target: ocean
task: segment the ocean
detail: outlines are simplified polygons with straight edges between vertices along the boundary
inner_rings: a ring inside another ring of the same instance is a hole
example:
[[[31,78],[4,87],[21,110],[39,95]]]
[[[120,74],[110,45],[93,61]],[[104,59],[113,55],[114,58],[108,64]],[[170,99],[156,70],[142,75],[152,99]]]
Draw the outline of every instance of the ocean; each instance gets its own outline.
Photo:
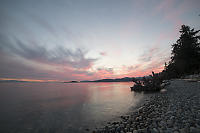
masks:
[[[105,124],[109,121],[115,120],[116,119],[130,111],[130,109],[136,106],[145,97],[141,94],[136,94],[130,91],[130,87],[134,84],[131,82],[109,82],[107,83],[0,83],[0,132],[3,133],[78,133],[87,132],[86,130],[90,130],[91,133],[92,128],[99,127]]]

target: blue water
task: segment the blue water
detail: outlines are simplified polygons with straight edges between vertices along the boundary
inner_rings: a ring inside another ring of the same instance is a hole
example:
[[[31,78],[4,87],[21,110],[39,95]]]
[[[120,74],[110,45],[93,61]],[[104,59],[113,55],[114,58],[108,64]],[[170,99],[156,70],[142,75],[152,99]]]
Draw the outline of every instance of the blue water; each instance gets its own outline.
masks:
[[[136,106],[137,104],[143,97],[141,94],[137,95],[130,91],[130,87],[133,84],[129,82],[125,83],[0,83],[0,133],[80,133],[85,132],[85,129],[89,128],[89,129],[100,126],[111,120],[113,120],[121,115],[125,114],[129,111],[131,106]]]

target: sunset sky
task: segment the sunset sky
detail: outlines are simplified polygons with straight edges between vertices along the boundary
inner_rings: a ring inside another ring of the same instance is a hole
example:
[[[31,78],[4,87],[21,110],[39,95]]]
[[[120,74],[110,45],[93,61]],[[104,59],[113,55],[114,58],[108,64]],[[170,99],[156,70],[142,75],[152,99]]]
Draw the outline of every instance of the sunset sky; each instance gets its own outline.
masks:
[[[49,81],[54,80],[62,81],[75,80],[93,80],[103,78],[115,78],[141,76],[148,75],[153,71],[158,72],[162,70],[165,62],[169,60],[171,49],[171,44],[175,43],[179,36],[179,29],[182,24],[188,25],[197,30],[200,29],[200,0],[0,0],[0,79],[11,79],[36,80],[34,81],[47,80]]]

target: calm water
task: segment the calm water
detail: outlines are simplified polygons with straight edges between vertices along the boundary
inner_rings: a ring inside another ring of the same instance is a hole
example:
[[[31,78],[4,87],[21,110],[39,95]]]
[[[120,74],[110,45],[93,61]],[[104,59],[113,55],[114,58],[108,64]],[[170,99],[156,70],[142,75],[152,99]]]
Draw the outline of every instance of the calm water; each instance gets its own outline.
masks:
[[[64,83],[0,83],[0,133],[75,133],[84,132],[86,128],[97,127],[106,122],[115,118],[128,112],[131,106],[135,106],[144,96],[137,94],[137,95],[130,91],[130,87],[133,83]]]

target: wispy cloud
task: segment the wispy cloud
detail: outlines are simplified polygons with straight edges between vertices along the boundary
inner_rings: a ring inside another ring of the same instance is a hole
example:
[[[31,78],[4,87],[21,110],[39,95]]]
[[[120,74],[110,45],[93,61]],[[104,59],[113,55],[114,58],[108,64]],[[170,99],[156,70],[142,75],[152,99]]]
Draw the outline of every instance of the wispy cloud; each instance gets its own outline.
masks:
[[[31,17],[29,18],[31,18],[38,24],[43,28],[49,32],[54,35],[56,35],[56,30],[48,23],[50,22],[48,22],[43,18],[37,15],[30,13],[27,14]]]
[[[138,57],[138,63],[134,65],[128,66],[125,65],[120,68],[122,74],[128,76],[140,76],[147,75],[151,74],[152,71],[156,72],[160,72],[162,71],[164,67],[164,63],[168,61],[169,59],[169,54],[167,50],[162,49],[155,45],[155,46],[152,47],[146,50],[142,55]]]
[[[30,74],[34,77],[39,77],[37,76],[33,76],[38,74],[39,72],[41,77],[42,73],[45,73],[44,76],[48,77],[52,73],[56,73],[61,75],[65,75],[66,73],[66,77],[70,75],[72,76],[78,74],[83,74],[86,76],[90,76],[93,74],[87,70],[92,67],[93,63],[98,59],[86,57],[87,51],[84,51],[80,49],[72,50],[64,47],[58,46],[51,49],[48,49],[44,46],[40,45],[34,41],[28,42],[30,41],[21,41],[20,39],[14,38],[10,39],[3,36],[0,36],[0,50],[3,55],[1,56],[1,60],[4,65],[1,66],[1,76],[5,76],[6,77],[9,75],[17,76],[17,75],[21,77],[22,75],[26,76],[31,73],[29,72],[31,71],[34,73]],[[15,61],[11,59],[15,57],[18,61]],[[44,70],[44,72],[41,72],[41,70]],[[30,67],[31,63],[33,65]],[[19,63],[20,59],[21,63]],[[59,73],[57,69],[59,69]],[[78,77],[74,77],[72,78],[76,78]],[[12,67],[15,66],[15,68]]]
[[[151,61],[154,56],[159,52],[159,49],[156,47],[152,48],[147,50],[149,51],[144,52],[139,58],[139,62],[140,61],[143,63]]]
[[[96,74],[100,77],[98,78],[109,78],[114,77],[114,73],[113,68],[112,68],[100,67],[102,68],[97,68]]]
[[[36,61],[41,62],[45,62],[51,64],[56,64],[71,65],[72,67],[79,68],[88,68],[91,66],[92,62],[96,61],[97,59],[90,58],[86,58],[85,56],[87,53],[87,51],[84,51],[80,49],[72,50],[64,47],[58,46],[56,46],[50,50],[48,50],[45,46],[39,45],[35,42],[34,41],[28,42],[24,42],[20,40],[15,38],[13,39],[14,43],[9,42],[1,37],[1,44],[7,44],[2,46],[0,46],[10,54],[13,54],[27,59]]]

